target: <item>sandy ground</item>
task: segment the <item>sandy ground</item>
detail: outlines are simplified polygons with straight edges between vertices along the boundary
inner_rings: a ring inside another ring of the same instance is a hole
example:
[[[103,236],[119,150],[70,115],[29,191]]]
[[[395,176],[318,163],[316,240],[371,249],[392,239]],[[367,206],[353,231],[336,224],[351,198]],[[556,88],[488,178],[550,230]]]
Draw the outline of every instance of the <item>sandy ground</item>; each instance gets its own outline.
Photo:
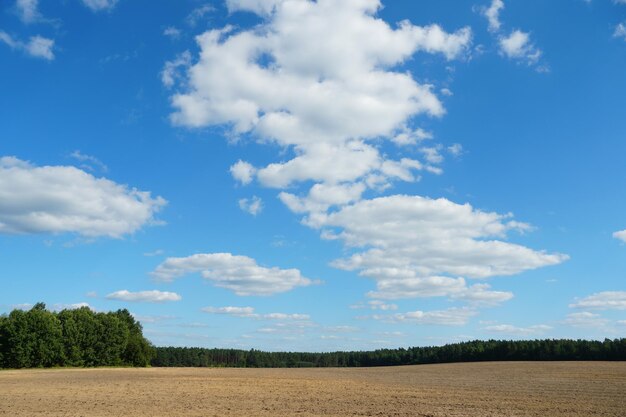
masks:
[[[315,416],[518,416],[626,416],[626,363],[592,362],[530,362],[500,363],[451,364],[377,368],[339,369],[219,369],[163,368],[141,369],[79,369],[0,371],[0,416]]]

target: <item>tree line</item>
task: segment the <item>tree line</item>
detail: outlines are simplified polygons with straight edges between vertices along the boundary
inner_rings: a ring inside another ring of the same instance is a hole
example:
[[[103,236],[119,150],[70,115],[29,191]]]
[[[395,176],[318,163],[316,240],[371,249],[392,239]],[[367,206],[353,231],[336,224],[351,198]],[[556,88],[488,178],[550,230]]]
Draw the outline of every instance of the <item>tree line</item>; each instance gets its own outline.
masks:
[[[0,316],[0,368],[25,368],[67,366],[83,367],[106,366],[148,366],[155,355],[154,347],[143,337],[141,324],[125,309],[112,312],[94,312],[89,308],[67,309],[57,312],[47,310],[45,304],[38,303],[28,311],[15,309],[8,315]]]
[[[373,351],[330,352],[320,353],[292,352],[266,352],[257,350],[217,349],[178,347],[158,347],[151,366],[164,367],[351,367],[408,365],[461,362],[498,361],[551,361],[596,360],[621,361],[626,359],[626,338],[600,341],[556,339],[511,341],[501,340],[473,341],[430,347],[417,347],[394,349],[381,349]]]
[[[8,315],[0,315],[0,368],[22,368],[68,366],[82,367],[111,366],[204,367],[344,367],[383,366],[482,361],[621,360],[626,360],[626,338],[600,341],[556,339],[507,341],[503,340],[472,341],[439,346],[359,351],[311,353],[303,352],[266,352],[258,350],[218,349],[179,347],[154,347],[143,337],[141,324],[125,309],[112,312],[95,312],[87,307],[76,309],[66,309],[59,312],[48,311],[44,303],[38,303],[28,311],[14,310]]]

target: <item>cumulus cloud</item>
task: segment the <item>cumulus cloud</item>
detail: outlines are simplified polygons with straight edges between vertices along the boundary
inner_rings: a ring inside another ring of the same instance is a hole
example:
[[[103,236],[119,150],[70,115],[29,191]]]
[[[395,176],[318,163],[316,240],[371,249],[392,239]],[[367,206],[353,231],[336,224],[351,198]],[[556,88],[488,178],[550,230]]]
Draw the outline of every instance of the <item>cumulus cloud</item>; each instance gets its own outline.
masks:
[[[542,72],[548,71],[547,65],[538,65],[543,52],[531,42],[529,33],[518,29],[512,31],[507,35],[501,34],[502,23],[500,20],[500,13],[505,6],[503,0],[492,0],[491,5],[487,8],[483,8],[483,15],[487,18],[489,31],[492,32],[497,40],[500,54],[510,59],[516,60],[520,62],[526,62],[529,66],[536,65],[537,71]]]
[[[475,284],[456,292],[449,295],[452,299],[464,301],[473,306],[478,307],[486,307],[498,305],[513,298],[514,296],[512,292],[506,291],[495,291],[491,290],[491,286],[488,284]]]
[[[38,35],[29,38],[28,42],[24,42],[18,39],[15,39],[5,32],[0,30],[0,41],[6,44],[12,49],[21,51],[32,57],[48,60],[52,60],[55,58],[53,50],[55,41]]]
[[[133,292],[126,290],[120,290],[107,295],[106,299],[131,302],[141,302],[160,303],[172,301],[180,301],[183,297],[173,292],[165,292],[156,290]]]
[[[88,237],[107,236],[117,238],[133,233],[142,227],[156,222],[154,216],[167,202],[161,197],[152,198],[150,193],[129,188],[104,178],[96,178],[87,172],[71,166],[48,166],[38,167],[14,157],[0,157],[0,233],[75,233]]]
[[[511,299],[512,293],[490,291],[487,285],[467,286],[465,278],[482,279],[497,276],[515,275],[527,270],[560,263],[569,258],[565,255],[547,253],[504,241],[508,232],[528,230],[529,225],[512,220],[511,215],[504,215],[476,210],[468,204],[460,205],[443,198],[435,200],[418,196],[395,195],[357,202],[330,213],[314,213],[304,220],[305,224],[322,231],[322,238],[342,240],[347,248],[357,249],[350,257],[333,261],[333,266],[346,270],[357,270],[361,275],[376,280],[377,289],[370,296],[384,299],[443,296],[476,302],[495,303]]]
[[[465,27],[450,34],[437,25],[415,26],[404,20],[395,29],[375,16],[381,5],[379,1],[365,0],[338,2],[329,0],[251,1],[228,1],[230,11],[244,10],[259,14],[264,22],[252,30],[235,31],[230,27],[208,31],[196,38],[202,53],[189,70],[186,88],[170,97],[175,111],[170,118],[176,124],[191,127],[230,125],[234,134],[250,134],[266,142],[274,142],[293,153],[291,159],[249,171],[244,182],[250,182],[255,174],[264,186],[282,188],[296,182],[314,181],[324,183],[354,182],[377,170],[381,175],[385,158],[367,140],[399,137],[412,117],[422,114],[441,116],[444,112],[443,106],[432,90],[432,86],[418,83],[406,71],[393,70],[417,52],[441,54],[446,60],[464,56],[471,42],[471,30]],[[416,130],[409,142],[420,136]]]
[[[580,299],[569,305],[570,308],[584,309],[607,310],[626,310],[626,291],[606,291],[593,294],[587,297]]]
[[[507,57],[513,59],[526,61],[529,65],[536,64],[539,60],[543,52],[535,46],[530,40],[530,35],[527,33],[520,30],[514,30],[507,36],[503,36],[499,38],[499,42],[500,52]]]
[[[240,199],[238,202],[240,209],[254,216],[255,216],[261,212],[263,208],[263,204],[261,199],[254,195],[251,199],[246,198]]]
[[[606,327],[609,321],[598,314],[589,312],[580,312],[576,313],[572,313],[568,314],[566,318],[563,322],[563,324],[574,327],[592,328],[599,329]]]
[[[230,172],[234,179],[245,185],[249,184],[253,179],[256,173],[256,170],[250,163],[240,160],[236,163],[230,167]]]
[[[487,8],[484,9],[483,14],[488,20],[489,25],[489,29],[492,33],[500,30],[501,24],[499,16],[501,11],[504,7],[504,4],[502,0],[492,0],[491,5]]]
[[[118,0],[82,0],[83,4],[95,12],[97,11],[112,10],[118,2]]]
[[[375,315],[371,318],[393,323],[410,323],[422,325],[434,325],[457,326],[462,326],[467,324],[470,318],[478,314],[475,310],[468,308],[451,308],[446,310],[424,311],[417,311],[402,313],[398,313],[391,315]]]
[[[167,282],[191,273],[200,273],[203,277],[218,287],[228,289],[241,296],[259,295],[264,296],[288,291],[300,286],[312,285],[317,282],[303,276],[298,269],[282,269],[275,267],[269,268],[257,265],[254,259],[244,256],[238,256],[227,253],[213,253],[209,254],[196,254],[188,257],[178,258],[168,258],[151,273],[156,280]]]
[[[520,336],[530,336],[542,334],[552,329],[552,327],[547,325],[535,325],[527,327],[520,327],[508,324],[501,324],[497,325],[493,325],[487,326],[483,329],[491,333]]]
[[[280,200],[292,211],[298,213],[324,212],[331,207],[344,205],[359,200],[366,187],[364,184],[315,184],[310,190],[306,197],[298,197],[293,194],[282,192],[279,195]]]
[[[376,290],[367,295],[379,299],[441,296],[467,303],[472,307],[498,304],[511,298],[513,293],[493,290],[488,284],[468,285],[466,279],[510,275],[564,261],[567,256],[538,251],[506,241],[508,231],[527,231],[530,226],[511,220],[510,216],[484,212],[443,199],[435,200],[417,196],[394,196],[362,201],[368,191],[384,191],[396,181],[417,182],[423,173],[440,174],[445,152],[458,156],[463,152],[460,143],[448,147],[424,141],[433,139],[433,134],[415,126],[417,116],[440,117],[446,113],[433,85],[420,83],[401,66],[418,53],[436,54],[445,60],[466,58],[473,36],[468,27],[447,33],[439,25],[415,26],[406,20],[393,27],[376,15],[382,6],[379,0],[352,0],[344,3],[331,0],[227,0],[229,12],[243,11],[257,14],[262,22],[249,31],[227,27],[207,31],[196,38],[200,50],[170,101],[174,110],[170,117],[174,124],[188,127],[227,126],[233,136],[244,136],[282,148],[282,160],[258,167],[240,159],[229,169],[233,177],[243,185],[256,181],[261,185],[285,190],[278,197],[293,212],[303,214],[303,223],[320,231],[323,238],[340,240],[354,253],[333,263],[335,267],[355,271],[376,281]],[[380,152],[380,142],[387,140],[401,147],[418,145],[412,158],[396,158]],[[529,40],[518,48],[535,51]],[[300,184],[307,189],[291,191]]]
[[[304,314],[297,314],[275,313],[261,314],[255,313],[255,309],[252,307],[243,307],[227,306],[225,307],[207,307],[200,309],[204,312],[212,314],[218,314],[229,315],[239,317],[272,320],[309,320],[311,316]]]
[[[613,237],[615,238],[623,241],[626,242],[626,230],[621,230],[623,231],[620,231],[613,233]]]

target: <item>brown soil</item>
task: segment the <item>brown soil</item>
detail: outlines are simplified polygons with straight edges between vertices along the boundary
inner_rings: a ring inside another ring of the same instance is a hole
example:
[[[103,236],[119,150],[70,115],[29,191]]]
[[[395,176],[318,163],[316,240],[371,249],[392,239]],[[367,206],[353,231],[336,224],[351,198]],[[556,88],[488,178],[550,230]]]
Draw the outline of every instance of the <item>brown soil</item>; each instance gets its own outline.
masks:
[[[0,372],[0,416],[315,416],[546,416],[626,416],[626,362],[529,362],[501,363],[449,364],[378,368],[340,369],[195,369],[185,368],[28,370]]]

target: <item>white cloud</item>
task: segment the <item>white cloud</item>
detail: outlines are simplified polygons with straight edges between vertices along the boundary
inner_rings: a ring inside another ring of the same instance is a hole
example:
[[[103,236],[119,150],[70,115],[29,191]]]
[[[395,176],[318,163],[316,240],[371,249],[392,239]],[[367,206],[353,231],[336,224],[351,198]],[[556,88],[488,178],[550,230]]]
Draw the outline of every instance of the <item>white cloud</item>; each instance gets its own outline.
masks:
[[[613,237],[615,238],[623,241],[626,242],[626,230],[621,230],[623,231],[620,231],[613,233]]]
[[[163,32],[163,35],[169,37],[173,39],[178,39],[181,35],[181,31],[177,28],[173,26],[168,26],[170,27],[165,28]]]
[[[463,301],[475,307],[489,307],[498,305],[513,298],[513,293],[501,291],[491,291],[489,284],[476,284],[468,287],[464,278],[453,278],[437,276],[417,277],[381,278],[371,275],[376,279],[377,291],[370,291],[367,296],[388,299],[416,298],[431,297],[448,297],[453,300]],[[397,271],[386,270],[382,273],[389,274]],[[367,273],[373,274],[372,270]]]
[[[107,295],[106,298],[111,300],[115,300],[131,302],[143,302],[158,303],[174,301],[180,301],[183,297],[173,292],[166,292],[155,290],[134,292],[130,292],[126,290],[120,290]]]
[[[187,23],[191,26],[195,26],[208,14],[214,11],[216,9],[212,5],[207,3],[194,9],[187,17]]]
[[[186,88],[171,97],[175,111],[171,116],[173,123],[190,127],[229,125],[235,135],[250,134],[262,141],[276,143],[294,154],[291,159],[250,171],[246,181],[250,182],[255,174],[264,186],[282,188],[296,182],[314,181],[320,183],[354,182],[377,170],[381,175],[385,159],[368,141],[401,136],[411,118],[421,114],[440,116],[444,114],[443,106],[429,85],[419,84],[404,70],[393,70],[418,51],[441,54],[446,59],[463,57],[471,42],[470,28],[463,28],[453,33],[446,33],[437,25],[422,27],[403,21],[395,29],[375,16],[381,5],[379,1],[361,0],[346,2],[323,0],[315,2],[301,0],[277,2],[239,0],[228,2],[230,10],[247,10],[260,14],[265,22],[251,30],[235,32],[231,27],[208,31],[196,38],[201,51],[197,62],[190,68]],[[425,132],[417,131],[408,141],[413,141]]]
[[[268,313],[270,314],[265,314],[261,316],[261,318],[269,320],[309,320],[310,316],[306,314],[296,314],[276,313]]]
[[[603,328],[608,325],[608,320],[603,318],[599,314],[588,312],[580,312],[578,313],[572,313],[568,314],[566,319],[562,322],[566,325],[574,327],[592,328],[599,329]]]
[[[385,303],[384,301],[378,300],[371,300],[367,302],[369,309],[376,310],[388,311],[391,310],[397,310],[398,308],[397,304]]]
[[[276,6],[285,0],[226,0],[227,7],[230,12],[245,11],[252,12],[259,15],[270,15],[274,10]]]
[[[523,31],[518,29],[514,30],[507,36],[501,34],[502,23],[500,20],[500,13],[505,6],[503,0],[492,0],[491,5],[487,8],[482,8],[482,12],[489,22],[488,29],[497,39],[500,54],[510,59],[526,62],[529,66],[536,65],[537,72],[549,72],[548,65],[538,65],[543,52],[531,42],[529,33]]]
[[[356,183],[358,184],[336,184],[332,185],[326,184],[315,184],[309,191],[307,197],[298,197],[290,193],[282,192],[279,195],[280,200],[292,211],[296,213],[324,212],[331,207],[344,205],[359,200],[366,187],[364,184]]]
[[[357,332],[360,330],[358,327],[345,325],[341,325],[337,326],[329,326],[324,328],[324,331],[334,333],[352,333]]]
[[[541,50],[537,48],[531,43],[529,34],[519,30],[513,30],[510,35],[501,37],[499,39],[500,52],[507,57],[513,59],[522,60],[526,61],[529,65],[537,63],[542,54]]]
[[[484,9],[483,13],[488,20],[489,26],[489,31],[496,32],[500,30],[501,24],[499,17],[501,11],[504,7],[504,4],[502,0],[492,0],[490,7]]]
[[[244,256],[236,256],[229,253],[212,253],[210,254],[197,254],[182,258],[168,258],[151,273],[156,280],[168,282],[191,273],[198,273],[218,287],[230,290],[241,296],[258,295],[270,295],[288,291],[300,286],[307,286],[315,283],[314,281],[302,276],[298,269],[282,269],[274,267],[268,268],[257,265],[254,259]]]
[[[167,61],[161,73],[161,80],[164,86],[170,88],[174,86],[177,81],[181,79],[180,68],[188,68],[191,62],[191,55],[189,51],[185,51],[180,54],[172,61]]]
[[[230,172],[234,179],[245,185],[249,184],[253,179],[256,173],[256,170],[250,163],[240,160],[236,163],[230,167]]]
[[[95,12],[97,11],[110,10],[114,8],[118,1],[119,0],[82,0],[83,4]]]
[[[28,54],[34,57],[42,58],[48,60],[54,60],[54,54],[52,50],[54,46],[54,40],[42,37],[37,35],[30,38],[29,42],[25,46]]]
[[[95,311],[95,309],[85,302],[82,302],[78,303],[74,303],[68,304],[58,303],[53,305],[52,310],[56,311],[80,309],[81,308],[86,307],[94,311]]]
[[[154,324],[167,322],[179,318],[175,316],[161,315],[154,316],[152,315],[142,315],[130,312],[135,319],[143,324],[149,323],[150,324]],[[177,324],[177,326],[182,326],[181,324]]]
[[[260,333],[273,334],[301,335],[305,333],[311,328],[316,326],[315,324],[309,321],[303,320],[295,320],[297,321],[292,321],[276,323],[268,327],[263,327],[256,330]]]
[[[433,138],[432,132],[425,131],[424,129],[420,128],[413,130],[409,129],[405,127],[394,136],[391,139],[394,143],[400,146],[414,145],[422,141]],[[445,94],[442,89],[442,93]]]
[[[511,299],[514,297],[513,292],[501,291],[492,291],[490,285],[486,284],[475,284],[458,292],[450,294],[452,299],[464,301],[473,306],[478,307],[485,306],[483,307],[495,306]]]
[[[454,156],[457,157],[463,154],[463,148],[461,144],[457,143],[456,143],[449,146],[447,148],[448,152]]]
[[[162,197],[152,198],[149,192],[132,189],[104,178],[97,178],[86,172],[71,166],[49,166],[37,167],[14,157],[0,157],[0,233],[75,233],[88,237],[108,236],[118,238],[136,231],[145,225],[155,223],[154,215],[167,203]]]
[[[204,312],[212,314],[217,314],[230,315],[238,317],[259,317],[254,311],[254,307],[240,307],[228,306],[226,307],[205,307],[201,309]]]
[[[424,156],[427,161],[432,164],[438,164],[443,162],[443,157],[440,152],[442,146],[434,146],[432,147],[424,147],[420,148],[420,152],[425,155]]]
[[[94,167],[95,167],[103,172],[108,172],[108,167],[97,158],[93,156],[84,154],[77,150],[70,154],[70,158],[71,157],[81,162],[80,168],[86,170],[90,171],[94,171]]]
[[[53,50],[55,41],[51,39],[45,38],[38,35],[30,37],[28,42],[24,42],[20,40],[15,39],[5,32],[0,30],[0,41],[6,44],[12,49],[21,51],[33,57],[48,60],[52,60],[55,58]]]
[[[470,318],[476,315],[477,311],[467,308],[451,308],[446,310],[426,311],[416,311],[404,313],[399,313],[391,315],[375,315],[371,318],[393,323],[410,323],[422,325],[435,325],[458,326],[462,326],[467,324]]]
[[[304,220],[305,224],[321,230],[323,239],[340,239],[349,248],[357,249],[350,257],[333,261],[333,266],[346,270],[358,270],[361,275],[376,280],[377,290],[369,296],[384,299],[443,296],[456,297],[462,300],[506,301],[512,297],[512,293],[488,291],[486,286],[467,286],[465,278],[485,278],[518,274],[527,270],[560,263],[568,259],[567,255],[546,253],[502,240],[510,230],[524,231],[528,229],[528,225],[511,220],[511,215],[504,215],[476,210],[468,204],[460,205],[443,198],[435,200],[417,196],[396,195],[358,202],[331,213],[312,213]]]
[[[22,303],[18,304],[15,304],[10,307],[13,309],[14,309],[26,311],[31,309],[34,305],[35,304],[29,303]]]
[[[614,37],[619,38],[624,38],[622,39],[626,40],[626,23],[619,23],[616,27],[614,33]]]
[[[261,199],[257,196],[253,196],[253,197],[249,199],[245,198],[239,200],[238,202],[240,209],[254,216],[255,216],[261,212],[263,208],[263,204]]]
[[[38,9],[38,0],[16,0],[15,6],[21,21],[27,24],[34,23],[41,20],[42,17]]]
[[[572,308],[585,309],[610,310],[626,310],[626,291],[607,291],[593,294],[577,301],[568,306]]]
[[[204,312],[212,314],[218,314],[229,315],[237,317],[251,318],[269,320],[285,320],[306,321],[310,319],[310,316],[305,314],[297,314],[275,313],[261,314],[255,313],[255,309],[252,307],[243,307],[228,306],[224,307],[207,307],[200,309]]]
[[[518,327],[513,325],[507,324],[500,324],[498,325],[494,325],[488,326],[484,328],[487,332],[502,334],[520,336],[528,336],[541,334],[552,329],[552,327],[547,325],[535,325],[527,327]]]

